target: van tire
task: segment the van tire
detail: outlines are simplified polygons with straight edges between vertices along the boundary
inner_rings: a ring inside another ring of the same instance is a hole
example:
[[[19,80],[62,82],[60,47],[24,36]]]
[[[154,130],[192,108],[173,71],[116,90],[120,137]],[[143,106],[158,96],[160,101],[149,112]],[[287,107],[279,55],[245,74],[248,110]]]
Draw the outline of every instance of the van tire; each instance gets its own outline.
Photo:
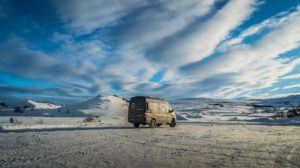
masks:
[[[172,119],[171,124],[170,122],[170,127],[175,127],[176,126],[176,122],[175,119]]]
[[[152,119],[149,125],[150,128],[154,128],[156,125],[156,120],[154,119]]]
[[[163,124],[156,124],[157,127],[159,127]]]
[[[132,125],[136,128],[137,128],[141,125],[139,123],[135,123]]]

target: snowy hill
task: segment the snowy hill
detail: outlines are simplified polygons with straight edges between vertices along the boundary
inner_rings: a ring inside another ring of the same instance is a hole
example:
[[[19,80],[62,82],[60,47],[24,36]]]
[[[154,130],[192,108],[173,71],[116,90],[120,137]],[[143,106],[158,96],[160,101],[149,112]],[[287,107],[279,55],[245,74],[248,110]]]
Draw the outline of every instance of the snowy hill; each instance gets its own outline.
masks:
[[[61,111],[65,113],[70,114],[73,116],[85,116],[83,115],[99,116],[100,118],[113,119],[127,119],[128,103],[126,100],[117,96],[108,96],[104,97],[99,95],[95,97],[86,101],[67,106],[62,108]]]
[[[19,106],[20,108],[24,109],[28,108],[33,109],[57,109],[62,107],[59,105],[58,105],[51,103],[39,102],[31,100],[25,100],[27,101],[23,101],[16,104],[15,107]]]
[[[99,96],[95,97],[82,102],[69,105],[64,107],[50,103],[45,103],[28,100],[17,103],[13,106],[15,108],[5,109],[0,110],[0,116],[41,116],[64,117],[75,117],[96,116],[102,119],[115,119],[127,121],[128,102],[124,99],[117,96],[105,96],[107,97]],[[15,111],[16,107],[19,107],[20,111],[17,112]]]
[[[59,115],[59,111],[58,109],[62,107],[61,105],[57,105],[52,103],[39,102],[31,100],[24,100],[26,101],[22,101],[10,106],[11,107],[2,108],[0,112],[0,116],[55,116]]]

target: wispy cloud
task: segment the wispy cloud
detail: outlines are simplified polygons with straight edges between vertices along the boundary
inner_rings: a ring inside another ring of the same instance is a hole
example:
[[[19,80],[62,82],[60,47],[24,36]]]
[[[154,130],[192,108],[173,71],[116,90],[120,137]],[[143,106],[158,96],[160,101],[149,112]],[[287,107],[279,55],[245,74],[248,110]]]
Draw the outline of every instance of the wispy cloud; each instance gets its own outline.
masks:
[[[187,80],[203,80],[208,77],[219,74],[231,73],[233,74],[232,79],[237,83],[230,86],[237,89],[234,90],[242,89],[238,93],[244,93],[251,90],[268,87],[277,82],[280,76],[282,76],[293,70],[300,62],[300,58],[287,60],[279,59],[279,55],[291,50],[299,47],[299,40],[300,40],[298,24],[300,23],[300,19],[299,10],[287,15],[285,20],[275,29],[271,31],[262,37],[256,42],[252,44],[243,44],[231,47],[217,56],[212,57],[206,60],[183,67],[182,71]],[[229,94],[232,96],[237,96],[239,95]],[[227,87],[220,85],[220,88]]]
[[[181,32],[177,37],[172,37],[165,41],[159,46],[153,49],[153,53],[149,56],[165,63],[171,63],[172,66],[177,65],[183,65],[188,63],[192,63],[200,60],[210,55],[214,50],[219,43],[226,38],[231,31],[238,26],[244,21],[249,18],[250,14],[254,11],[255,7],[255,0],[251,0],[243,1],[234,0],[226,3],[222,8],[215,11],[212,11],[211,16],[203,21],[196,20],[193,24],[186,27],[185,31]]]
[[[296,84],[292,85],[289,85],[282,88],[283,89],[289,89],[296,88],[300,88],[300,84]]]
[[[62,19],[65,23],[67,27],[71,28],[75,33],[82,34],[90,33],[100,28],[110,26],[116,23],[118,20],[134,10],[137,10],[142,7],[149,3],[145,0],[129,0],[131,1],[113,0],[108,1],[90,0],[89,2],[85,2],[80,0],[65,0],[63,1],[56,1],[55,5],[57,6],[58,12]]]
[[[287,75],[281,78],[282,79],[299,79],[300,77],[300,73],[297,74]]]
[[[288,19],[290,13],[287,11],[285,11],[278,14],[277,15],[265,20],[262,22],[258,24],[253,25],[248,28],[247,29],[242,31],[239,36],[229,39],[225,41],[220,45],[218,49],[223,50],[234,45],[237,45],[242,43],[247,37],[252,37],[250,36],[256,35],[262,32],[262,31],[275,29],[276,28],[282,24],[287,19]]]

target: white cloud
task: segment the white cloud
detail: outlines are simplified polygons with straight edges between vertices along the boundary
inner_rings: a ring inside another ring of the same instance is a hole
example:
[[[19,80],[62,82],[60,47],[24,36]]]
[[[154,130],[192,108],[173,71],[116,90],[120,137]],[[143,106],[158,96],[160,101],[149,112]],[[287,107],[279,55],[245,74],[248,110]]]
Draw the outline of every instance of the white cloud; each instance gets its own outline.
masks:
[[[111,57],[103,56],[101,52],[96,52],[91,55],[90,49],[95,41],[74,42],[71,36],[55,34],[53,41],[61,43],[61,47],[54,51],[54,53],[48,54],[42,51],[38,51],[31,49],[28,45],[28,41],[16,36],[10,37],[10,40],[0,45],[0,52],[2,56],[2,63],[0,67],[0,71],[5,72],[9,72],[17,75],[29,80],[34,80],[43,81],[52,84],[54,87],[59,88],[62,96],[81,96],[81,97],[94,95],[99,93],[106,94],[111,94],[111,90],[110,86],[112,81],[117,79],[121,82],[116,84],[121,85],[123,81],[128,81],[128,77],[132,74],[126,74],[117,76],[111,72],[107,71],[105,66],[99,65],[99,62],[105,61],[109,62]],[[30,91],[28,89],[24,88],[23,89]],[[99,60],[100,57],[103,60]]]
[[[126,1],[118,0],[111,0],[107,1],[103,0],[91,0],[87,1],[77,0],[65,0],[61,1],[57,1],[55,4],[58,8],[58,12],[63,20],[67,25],[70,28],[75,32],[79,34],[83,34],[90,33],[99,28],[108,26],[116,23],[116,21],[130,12],[135,9],[143,6],[147,4],[147,0],[130,0]]]
[[[64,56],[63,60],[71,60],[75,62],[78,68],[77,70],[79,74],[90,76],[92,84],[87,87],[92,87],[103,94],[111,94],[112,90],[118,90],[125,93],[132,92],[136,84],[139,83],[148,82],[149,80],[159,67],[152,64],[144,58],[142,54],[138,54],[136,51],[128,50],[119,50],[112,53],[106,52],[105,48],[106,46],[98,39],[85,39],[81,41],[75,41],[72,36],[55,33],[53,39],[56,42],[61,43],[61,47],[55,54],[60,56]],[[86,84],[81,82],[82,85],[83,83],[86,87]]]
[[[300,12],[299,9],[297,11],[292,13],[275,29],[270,32],[254,43],[249,45],[239,45],[231,47],[219,55],[211,58],[204,62],[205,63],[200,62],[187,66],[183,68],[184,78],[180,79],[183,81],[205,80],[207,78],[218,74],[233,73],[232,77],[227,80],[234,80],[229,86],[234,89],[230,92],[231,97],[240,96],[254,90],[269,87],[278,81],[280,77],[292,71],[296,66],[300,64],[300,58],[294,59],[281,59],[277,58],[279,55],[291,50],[299,47],[300,43],[300,29],[298,25],[300,24]],[[228,90],[228,85],[219,85],[219,88],[223,88],[224,91]],[[211,93],[215,95],[219,93],[215,92]]]
[[[250,26],[250,27],[245,30],[242,31],[239,36],[232,38],[227,40],[218,47],[218,49],[223,50],[231,46],[241,44],[244,39],[250,36],[258,34],[262,31],[268,29],[273,29],[281,25],[288,17],[288,15],[289,13],[285,11],[286,12],[282,12],[268,19],[267,19],[260,23],[255,25]]]
[[[178,1],[174,1],[171,3],[168,1],[161,0],[156,2],[160,8],[149,7],[139,13],[133,18],[134,22],[122,28],[125,33],[120,35],[123,47],[128,48],[132,48],[136,49],[139,48],[143,49],[147,49],[163,39],[173,35],[186,28],[192,23],[196,21],[207,14],[211,11],[216,0],[210,0],[202,1],[194,0]]]
[[[167,44],[161,48],[156,48],[153,50],[160,50],[153,53],[153,57],[165,63],[172,63],[172,66],[177,65],[182,65],[193,62],[198,61],[210,55],[218,44],[227,37],[230,32],[246,20],[251,14],[255,9],[255,5],[257,1],[253,0],[231,0],[226,3],[225,6],[214,13],[213,16],[206,21],[202,22],[196,23],[192,26],[188,27],[187,31],[182,34],[175,40],[171,38],[171,40],[166,42]]]
[[[296,74],[294,74],[285,76],[280,79],[296,79],[300,78],[300,73]]]
[[[281,89],[277,87],[270,90],[271,91],[277,91]]]
[[[130,18],[129,22],[121,21],[122,25],[121,29],[123,33],[118,37],[121,42],[123,47],[137,50],[142,49],[147,51],[150,58],[170,63],[182,65],[188,63],[200,60],[212,53],[217,45],[228,36],[229,32],[241,24],[255,10],[256,0],[233,0],[226,2],[222,9],[214,10],[213,5],[218,0],[212,0],[200,1],[194,0],[170,2],[163,0],[152,2],[131,0],[125,2],[117,0],[109,1],[90,1],[88,3],[78,0],[74,1],[63,1],[56,4],[62,20],[71,28],[80,34],[89,33],[97,29],[113,25],[120,22],[119,19],[130,14],[136,9],[144,8],[144,10],[140,10]],[[158,48],[154,46],[159,44]],[[168,41],[166,38],[170,38]]]
[[[90,33],[97,29],[113,25],[119,23],[119,19],[130,14],[136,9],[144,7],[144,10],[139,10],[138,15],[130,18],[130,22],[121,22],[124,33],[120,36],[121,46],[121,51],[116,52],[113,60],[105,57],[108,54],[104,52],[102,43],[96,40],[89,40],[85,43],[72,41],[72,38],[57,34],[55,38],[64,42],[62,53],[75,59],[81,60],[84,54],[100,56],[102,54],[105,58],[98,58],[102,61],[93,60],[96,65],[104,66],[101,71],[105,74],[110,74],[111,79],[104,79],[112,82],[114,77],[118,78],[120,83],[125,77],[127,82],[123,82],[125,88],[131,89],[135,86],[131,83],[137,82],[136,74],[143,72],[143,78],[138,82],[148,82],[151,77],[157,70],[165,66],[164,61],[170,62],[181,65],[202,59],[212,53],[217,45],[228,36],[229,32],[233,30],[249,17],[251,13],[255,10],[257,0],[249,0],[243,1],[235,0],[224,2],[225,5],[220,9],[214,9],[216,0],[199,1],[195,0],[172,2],[162,0],[150,3],[143,1],[126,1],[126,2],[115,0],[107,2],[101,1],[93,1],[88,3],[79,1],[63,1],[56,4],[61,17],[68,27],[80,34]],[[151,51],[155,45],[160,45],[161,42],[168,38],[172,39],[170,45],[163,46],[157,55],[160,64],[150,62],[143,57],[148,53],[158,53]],[[164,79],[171,79],[176,75],[176,67],[168,70],[164,76]],[[103,82],[98,82],[98,86],[103,85]],[[169,64],[169,66],[174,66],[174,64]],[[106,62],[104,65],[100,62]],[[75,56],[71,55],[75,52]]]
[[[58,43],[60,46],[60,48],[56,53],[59,57],[63,55],[62,59],[70,59],[80,61],[84,59],[90,59],[97,60],[102,59],[106,57],[108,53],[105,51],[108,46],[105,44],[99,39],[93,39],[75,40],[72,36],[68,34],[54,33],[53,36],[52,40],[54,43]]]
[[[300,26],[299,28],[300,20],[300,8],[298,7],[296,12],[291,13],[290,15],[284,23],[280,26],[265,36],[263,39],[256,43],[254,47],[256,48],[262,57],[260,57],[264,60],[265,59],[274,58],[278,56],[278,55],[299,47],[300,37]]]
[[[300,88],[300,84],[296,84],[292,85],[289,85],[282,88],[283,89],[289,89],[296,88]]]
[[[69,15],[73,20],[69,25],[80,28],[87,32],[116,23],[119,18],[131,13],[127,10],[144,6],[145,10],[139,12],[138,16],[131,18],[131,22],[121,25],[124,32],[118,39],[120,46],[115,53],[114,59],[104,56],[100,62],[107,62],[101,69],[101,80],[95,80],[100,90],[109,92],[111,86],[115,86],[124,92],[131,93],[165,94],[177,96],[184,95],[198,96],[210,94],[216,97],[232,97],[250,95],[254,90],[269,87],[278,81],[280,77],[292,71],[293,68],[299,64],[300,59],[277,59],[279,55],[298,47],[300,38],[298,33],[299,17],[299,11],[288,13],[282,13],[251,27],[243,32],[238,37],[224,41],[233,29],[235,29],[247,19],[256,8],[258,1],[252,0],[243,1],[235,0],[229,1],[220,9],[216,10],[212,8],[215,1],[208,1],[198,2],[192,0],[181,2],[169,3],[165,1],[156,1],[161,5],[161,9],[151,8],[144,2],[135,6],[130,5],[112,9],[108,13],[112,13],[112,17],[96,23],[90,24],[89,17],[101,18],[106,13],[85,11],[83,19],[73,14]],[[81,54],[98,55],[104,51],[102,45],[89,40],[90,50],[86,49]],[[162,83],[152,83],[147,81],[162,67],[170,67],[164,75]],[[242,44],[243,39],[257,34],[267,29],[271,30],[255,43],[247,45]],[[223,41],[224,46],[221,54],[209,57],[204,62],[200,60],[215,52],[218,44]],[[83,44],[75,45],[71,44],[65,48],[73,52]],[[121,15],[114,15],[117,10],[122,10]],[[181,65],[185,65],[179,72],[177,67]],[[196,20],[207,15],[207,19]],[[95,64],[95,71],[97,68],[97,60]],[[85,6],[79,9],[84,10]],[[182,10],[187,8],[191,10]],[[173,90],[180,90],[179,92]]]

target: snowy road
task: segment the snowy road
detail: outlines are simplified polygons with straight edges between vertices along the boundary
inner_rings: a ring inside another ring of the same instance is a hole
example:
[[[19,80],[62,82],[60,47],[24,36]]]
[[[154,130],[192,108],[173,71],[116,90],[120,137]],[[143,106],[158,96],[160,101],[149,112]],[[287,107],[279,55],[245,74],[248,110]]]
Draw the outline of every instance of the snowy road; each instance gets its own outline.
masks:
[[[218,124],[182,123],[173,129],[166,126],[154,129],[144,128],[135,129],[130,127],[109,127],[78,129],[74,128],[39,130],[31,130],[6,133],[0,133],[0,167],[158,167],[260,167],[300,167],[300,126],[278,126],[256,125],[232,124]]]

